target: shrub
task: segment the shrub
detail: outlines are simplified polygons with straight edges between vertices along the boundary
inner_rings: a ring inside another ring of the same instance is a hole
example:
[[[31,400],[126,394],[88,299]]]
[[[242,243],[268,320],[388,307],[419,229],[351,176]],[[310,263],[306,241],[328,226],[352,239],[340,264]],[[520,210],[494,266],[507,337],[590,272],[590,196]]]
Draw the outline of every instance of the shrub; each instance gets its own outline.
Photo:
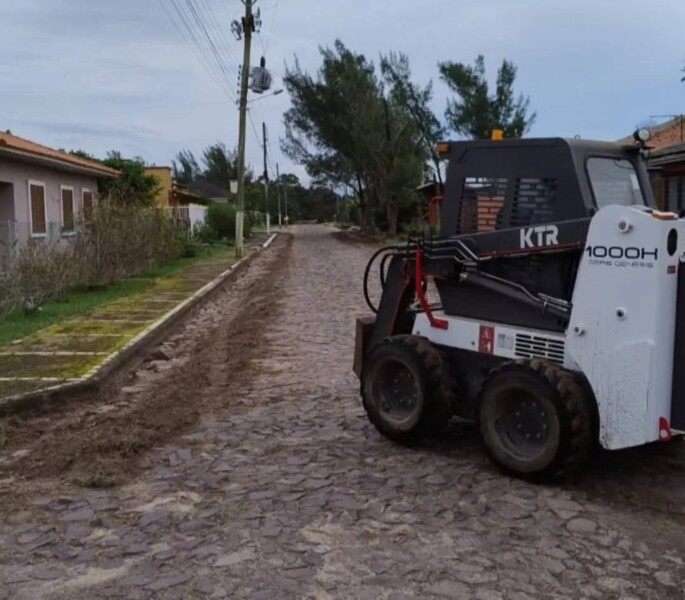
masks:
[[[214,228],[206,222],[202,223],[196,223],[193,230],[193,234],[198,241],[203,244],[211,244],[216,242],[219,238],[218,234]]]
[[[75,251],[80,269],[79,278],[87,285],[105,285],[124,277],[136,274],[152,267],[163,264],[179,256],[180,250],[177,229],[167,214],[161,209],[154,207],[123,206],[106,200],[101,200],[93,214],[87,221],[80,224],[75,246]]]
[[[192,258],[198,256],[200,250],[200,246],[199,242],[193,233],[189,232],[179,232],[178,237],[179,255],[183,258]]]
[[[232,205],[215,203],[210,205],[207,212],[206,223],[212,229],[216,232],[219,238],[235,239],[235,210]]]
[[[214,230],[220,239],[235,240],[235,221],[236,211],[234,206],[227,204],[217,203],[213,203],[208,208],[206,220],[206,224]],[[251,220],[247,218],[247,212],[243,220],[243,237],[249,237],[251,230]]]
[[[57,297],[73,286],[100,287],[119,279],[137,274],[148,269],[171,261],[181,256],[197,256],[198,242],[189,234],[181,234],[167,214],[160,208],[120,205],[102,198],[90,217],[78,223],[76,235],[68,246],[64,241],[49,245],[42,240],[31,240],[16,249],[16,255],[0,273],[0,314],[19,309],[28,312],[36,310],[49,298]]]
[[[74,256],[71,248],[60,248],[55,244],[48,244],[41,240],[29,240],[21,249],[5,270],[0,272],[0,313],[18,309],[28,313],[38,310],[46,299],[59,296],[78,282],[78,275],[74,265]]]

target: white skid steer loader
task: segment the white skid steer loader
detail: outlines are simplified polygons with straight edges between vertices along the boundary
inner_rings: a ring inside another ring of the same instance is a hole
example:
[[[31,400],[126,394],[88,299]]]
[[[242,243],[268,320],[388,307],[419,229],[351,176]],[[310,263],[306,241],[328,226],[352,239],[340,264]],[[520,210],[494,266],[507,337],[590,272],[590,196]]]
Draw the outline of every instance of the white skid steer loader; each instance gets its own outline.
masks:
[[[378,250],[364,276],[366,300],[377,315],[357,320],[355,370],[360,379],[363,404],[372,423],[384,436],[406,443],[442,429],[453,416],[471,420],[478,425],[491,460],[503,471],[531,480],[554,479],[582,468],[594,444],[612,450],[665,440],[685,432],[685,225],[677,214],[656,210],[643,157],[646,132],[637,132],[635,146],[581,140],[536,139],[440,143],[441,153],[449,159],[445,193],[430,203],[440,203],[440,233],[433,237],[429,228],[420,240]],[[368,279],[372,264],[379,257],[383,294],[377,307],[368,296]],[[428,298],[428,282],[433,282],[437,298]]]

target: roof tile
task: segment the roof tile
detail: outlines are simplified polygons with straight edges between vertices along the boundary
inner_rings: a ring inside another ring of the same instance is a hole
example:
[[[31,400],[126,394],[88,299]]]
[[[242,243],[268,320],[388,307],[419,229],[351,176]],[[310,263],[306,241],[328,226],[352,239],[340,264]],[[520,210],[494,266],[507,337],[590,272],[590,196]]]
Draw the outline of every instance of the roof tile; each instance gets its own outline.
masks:
[[[120,172],[98,162],[81,158],[62,151],[53,149],[48,147],[25,139],[7,132],[0,132],[0,147],[4,147],[19,151],[57,160],[70,165],[90,169],[101,172],[103,175],[118,176]]]

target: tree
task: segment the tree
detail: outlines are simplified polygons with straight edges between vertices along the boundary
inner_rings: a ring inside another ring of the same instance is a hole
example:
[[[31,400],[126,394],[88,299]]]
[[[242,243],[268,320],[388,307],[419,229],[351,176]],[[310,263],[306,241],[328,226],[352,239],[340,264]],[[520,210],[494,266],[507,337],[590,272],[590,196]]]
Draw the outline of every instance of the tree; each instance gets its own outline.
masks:
[[[70,150],[69,153],[70,155],[87,160],[97,161],[97,159],[92,155],[83,150],[79,149],[77,150]]]
[[[99,162],[109,167],[120,171],[120,176],[116,178],[105,178],[99,179],[98,186],[99,193],[117,203],[137,205],[153,205],[160,188],[160,182],[155,176],[145,172],[145,164],[142,158],[127,159],[123,157],[120,152],[113,150],[107,153],[107,158]]]
[[[208,182],[228,188],[230,180],[238,180],[237,169],[237,152],[228,151],[224,143],[217,142],[216,144],[208,146],[203,153],[203,161],[205,165],[204,177]]]
[[[432,167],[440,183],[442,183],[442,178],[440,166],[440,158],[437,152],[437,144],[444,135],[444,128],[430,106],[433,97],[432,81],[422,88],[411,81],[411,73],[408,56],[401,53],[390,52],[387,56],[381,56],[381,71],[387,84],[391,86],[394,100],[398,105],[404,108],[414,121],[419,132],[424,150],[433,163]]]
[[[363,56],[348,50],[340,40],[336,40],[333,48],[320,48],[322,64],[315,78],[303,71],[296,58],[293,68],[286,67],[285,85],[289,92],[293,106],[284,115],[286,135],[281,147],[289,157],[305,166],[309,174],[319,180],[327,179],[332,182],[343,179],[356,190],[360,198],[362,230],[373,226],[372,209],[379,200],[375,197],[368,197],[375,154],[382,136],[383,111],[380,84],[375,74],[374,66]]]
[[[192,151],[183,148],[177,155],[176,160],[172,160],[172,167],[174,179],[183,184],[189,183],[197,178],[200,173],[200,169],[196,159]]]
[[[488,83],[485,76],[485,63],[483,55],[478,55],[474,66],[448,61],[439,63],[440,77],[459,98],[448,100],[445,117],[452,130],[459,134],[472,139],[489,139],[493,129],[502,129],[506,138],[521,138],[535,122],[536,113],[528,114],[529,106],[529,97],[521,95],[515,98],[513,89],[517,68],[512,62],[504,60],[497,74],[495,95],[490,94]]]
[[[422,162],[425,156],[416,124],[405,103],[400,102],[401,90],[393,81],[383,81],[377,74],[374,65],[363,56],[348,49],[338,39],[332,48],[321,48],[322,64],[315,77],[303,71],[297,60],[292,68],[287,67],[284,82],[290,94],[293,106],[285,115],[286,135],[281,147],[289,157],[304,165],[316,183],[325,183],[333,187],[344,185],[354,188],[359,204],[362,231],[374,229],[378,212],[384,215],[388,231],[392,236],[396,231],[400,204],[420,182]],[[406,77],[407,65],[402,75]]]

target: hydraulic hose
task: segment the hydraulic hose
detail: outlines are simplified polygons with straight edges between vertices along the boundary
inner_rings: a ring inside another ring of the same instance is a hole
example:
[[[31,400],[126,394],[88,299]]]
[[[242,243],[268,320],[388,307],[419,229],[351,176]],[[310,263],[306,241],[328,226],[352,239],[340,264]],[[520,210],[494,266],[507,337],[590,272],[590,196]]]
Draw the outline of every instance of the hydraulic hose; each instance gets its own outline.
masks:
[[[381,260],[379,271],[380,281],[382,290],[385,286],[386,278],[386,261],[394,255],[388,253],[383,256]]]
[[[386,251],[388,253],[383,258],[380,265],[380,277],[381,287],[385,287],[385,267],[387,259],[395,255],[396,251],[407,250],[403,247],[393,246],[386,246],[376,251],[372,256],[365,269],[363,281],[363,288],[365,300],[370,309],[376,314],[378,312],[378,308],[373,303],[370,297],[368,284],[369,276],[372,267],[377,258]]]

